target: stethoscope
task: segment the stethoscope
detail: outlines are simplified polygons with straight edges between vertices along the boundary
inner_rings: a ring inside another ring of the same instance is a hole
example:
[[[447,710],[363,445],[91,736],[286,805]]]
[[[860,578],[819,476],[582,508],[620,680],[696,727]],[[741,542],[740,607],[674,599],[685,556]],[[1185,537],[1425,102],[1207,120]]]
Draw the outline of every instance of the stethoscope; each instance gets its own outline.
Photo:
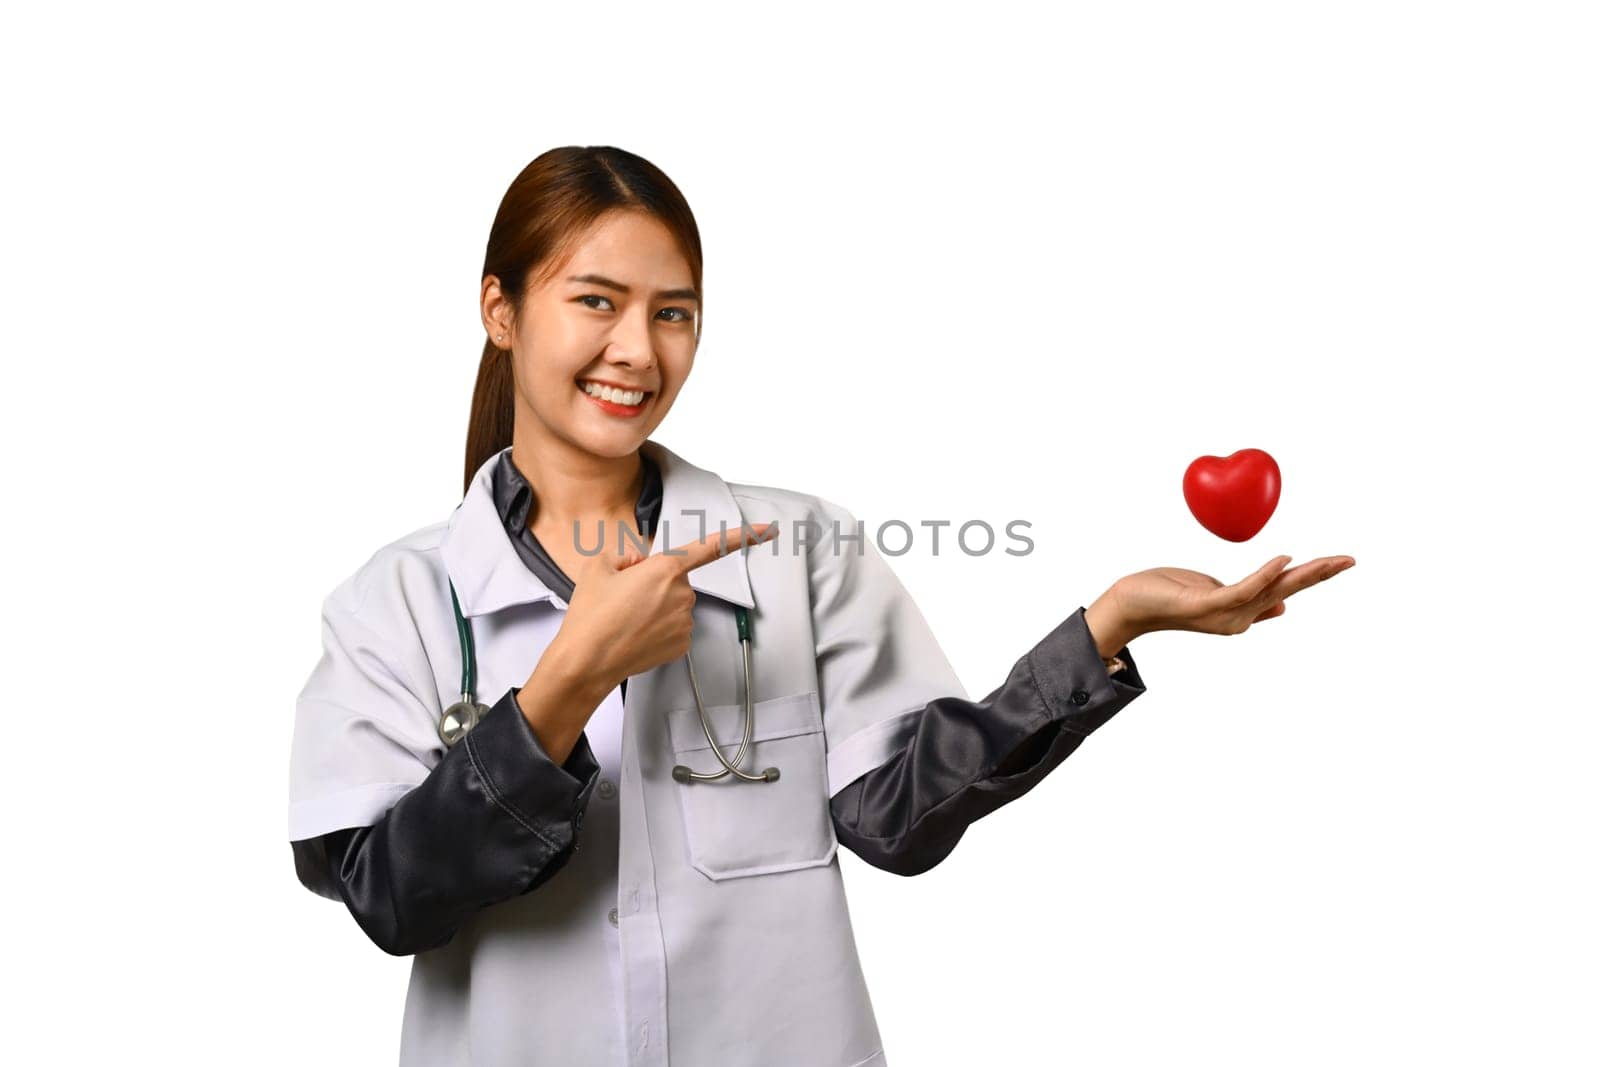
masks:
[[[672,777],[680,783],[716,780],[731,774],[744,781],[768,783],[779,779],[779,769],[770,766],[758,775],[748,774],[738,768],[751,744],[753,733],[753,711],[751,679],[751,629],[748,610],[735,605],[735,619],[742,652],[745,698],[744,735],[738,752],[730,762],[712,735],[691,657],[685,653],[693,694],[703,731],[711,748],[724,769],[716,772],[695,772],[683,764],[673,766]],[[450,589],[462,660],[461,699],[444,710],[438,722],[438,734],[446,747],[454,747],[490,710],[474,698],[476,663],[472,627],[461,611],[452,580]]]

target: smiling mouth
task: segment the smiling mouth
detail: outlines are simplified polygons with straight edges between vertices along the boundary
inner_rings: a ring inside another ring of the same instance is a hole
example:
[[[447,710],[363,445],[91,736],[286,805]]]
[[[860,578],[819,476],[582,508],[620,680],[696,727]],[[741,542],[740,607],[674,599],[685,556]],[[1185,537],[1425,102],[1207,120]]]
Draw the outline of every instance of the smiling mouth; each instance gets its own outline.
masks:
[[[578,380],[575,387],[609,413],[619,415],[633,415],[642,411],[647,400],[655,394],[651,391],[622,389],[589,380]]]

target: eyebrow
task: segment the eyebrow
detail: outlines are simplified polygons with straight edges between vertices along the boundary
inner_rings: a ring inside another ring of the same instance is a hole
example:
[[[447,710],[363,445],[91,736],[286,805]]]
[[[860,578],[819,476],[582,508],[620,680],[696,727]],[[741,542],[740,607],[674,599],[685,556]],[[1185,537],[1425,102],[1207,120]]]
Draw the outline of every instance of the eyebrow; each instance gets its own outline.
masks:
[[[567,281],[598,285],[616,290],[624,294],[632,292],[629,286],[597,274],[593,273],[567,277]],[[675,289],[658,291],[655,295],[657,299],[685,299],[700,302],[695,290],[691,288]]]

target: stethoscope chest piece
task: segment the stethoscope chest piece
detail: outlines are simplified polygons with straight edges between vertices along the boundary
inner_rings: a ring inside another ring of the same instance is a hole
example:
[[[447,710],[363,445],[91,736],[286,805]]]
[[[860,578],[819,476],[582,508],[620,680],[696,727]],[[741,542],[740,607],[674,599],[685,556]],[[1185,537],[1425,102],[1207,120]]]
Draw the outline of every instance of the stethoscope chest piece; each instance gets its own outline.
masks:
[[[452,747],[486,715],[489,709],[481,703],[464,698],[445,709],[438,722],[438,733],[440,738],[447,747]]]

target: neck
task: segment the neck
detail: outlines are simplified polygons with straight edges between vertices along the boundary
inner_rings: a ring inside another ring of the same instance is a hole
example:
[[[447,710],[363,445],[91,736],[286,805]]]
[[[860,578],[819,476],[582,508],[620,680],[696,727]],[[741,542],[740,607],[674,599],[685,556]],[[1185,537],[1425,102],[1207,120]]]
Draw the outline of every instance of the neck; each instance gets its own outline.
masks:
[[[511,457],[533,489],[535,504],[530,523],[536,514],[541,527],[570,529],[573,523],[619,515],[632,517],[642,486],[644,474],[643,462],[638,450],[616,458],[595,455],[556,440],[535,440],[530,436],[518,436],[513,443]]]

